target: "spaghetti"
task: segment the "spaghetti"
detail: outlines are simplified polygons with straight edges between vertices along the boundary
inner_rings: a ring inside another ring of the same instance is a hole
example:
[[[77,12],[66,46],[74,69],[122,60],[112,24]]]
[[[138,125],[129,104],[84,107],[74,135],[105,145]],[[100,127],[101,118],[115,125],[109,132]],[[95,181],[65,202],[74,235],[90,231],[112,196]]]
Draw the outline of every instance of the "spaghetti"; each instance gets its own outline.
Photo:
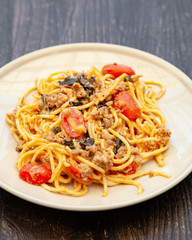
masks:
[[[36,85],[20,97],[17,107],[13,112],[7,115],[7,121],[11,126],[11,131],[17,143],[16,150],[20,152],[16,164],[20,173],[25,166],[37,166],[44,165],[52,172],[47,182],[33,182],[33,184],[39,184],[48,191],[77,196],[86,195],[89,185],[93,183],[103,184],[103,196],[107,195],[108,187],[122,184],[135,185],[138,189],[138,193],[142,193],[143,187],[135,179],[145,175],[170,177],[165,173],[150,171],[142,171],[141,166],[152,157],[161,168],[165,163],[162,153],[169,148],[170,131],[165,128],[165,119],[157,104],[157,100],[164,95],[165,87],[160,83],[143,81],[141,76],[133,74],[121,73],[117,78],[114,74],[103,72],[92,66],[87,72],[79,73],[71,70],[54,73],[44,79],[36,79]],[[33,96],[33,102],[26,101],[28,94]],[[156,93],[155,86],[161,87],[160,92]],[[133,110],[126,109],[131,102]]]

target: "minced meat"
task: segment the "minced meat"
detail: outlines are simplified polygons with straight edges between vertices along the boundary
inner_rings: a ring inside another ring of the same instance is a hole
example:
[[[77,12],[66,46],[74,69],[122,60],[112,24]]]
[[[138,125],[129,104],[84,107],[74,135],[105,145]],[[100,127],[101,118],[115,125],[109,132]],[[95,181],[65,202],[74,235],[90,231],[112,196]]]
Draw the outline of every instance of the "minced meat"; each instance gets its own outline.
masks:
[[[94,110],[91,114],[92,118],[96,120],[102,120],[106,128],[107,128],[111,127],[114,123],[113,115],[110,113],[110,109],[106,106],[104,106],[99,108],[98,108]]]
[[[86,164],[85,163],[82,163],[78,164],[78,169],[80,173],[82,178],[86,178],[91,177],[91,173],[93,172],[91,168]]]
[[[61,132],[57,134],[56,135],[53,131],[49,131],[47,135],[43,137],[45,138],[43,139],[45,139],[51,142],[56,142],[62,144],[64,139],[64,135],[61,133],[63,132]]]
[[[158,136],[160,140],[160,143],[164,145],[167,144],[168,140],[169,141],[171,134],[170,130],[165,128],[163,125],[159,124],[158,123],[157,128],[159,128],[156,134],[157,138]]]
[[[73,92],[73,96],[76,96],[78,98],[82,98],[86,96],[87,94],[83,87],[84,86],[82,86],[78,83],[74,83],[72,87]]]

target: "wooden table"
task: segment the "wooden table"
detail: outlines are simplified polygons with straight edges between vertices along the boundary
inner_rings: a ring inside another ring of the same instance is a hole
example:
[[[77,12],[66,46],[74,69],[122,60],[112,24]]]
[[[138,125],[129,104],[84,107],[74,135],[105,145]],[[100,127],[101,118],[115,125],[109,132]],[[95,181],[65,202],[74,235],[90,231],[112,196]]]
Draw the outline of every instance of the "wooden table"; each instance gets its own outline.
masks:
[[[64,0],[0,0],[0,67],[22,55],[38,49],[54,45],[78,42],[98,42],[118,44],[136,48],[152,53],[172,63],[192,78],[192,4],[191,0],[136,0]],[[72,239],[152,239],[192,239],[192,175],[189,175],[185,180],[169,191],[155,198],[137,205],[115,210],[103,212],[77,212],[61,211],[40,206],[30,203],[16,197],[1,189],[0,194],[0,239]]]

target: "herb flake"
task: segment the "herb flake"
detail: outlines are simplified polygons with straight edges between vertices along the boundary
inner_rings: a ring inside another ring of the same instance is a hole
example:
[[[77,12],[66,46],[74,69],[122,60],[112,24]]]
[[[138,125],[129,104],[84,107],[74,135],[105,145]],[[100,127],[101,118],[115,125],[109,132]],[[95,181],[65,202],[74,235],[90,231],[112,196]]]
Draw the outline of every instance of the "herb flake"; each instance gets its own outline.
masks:
[[[124,79],[124,82],[131,82],[131,75],[127,75]]]
[[[61,129],[58,127],[53,127],[52,130],[53,131],[55,135],[59,133],[60,131],[61,133]]]

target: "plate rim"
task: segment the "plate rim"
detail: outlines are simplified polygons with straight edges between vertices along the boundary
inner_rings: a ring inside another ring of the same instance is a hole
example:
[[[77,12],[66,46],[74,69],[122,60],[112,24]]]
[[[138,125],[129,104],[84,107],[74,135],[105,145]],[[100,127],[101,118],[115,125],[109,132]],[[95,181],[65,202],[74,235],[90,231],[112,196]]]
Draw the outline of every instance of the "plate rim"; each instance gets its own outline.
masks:
[[[164,65],[172,71],[170,72],[176,72],[183,78],[182,83],[186,85],[192,90],[192,82],[190,78],[182,71],[178,68],[169,62],[157,56],[142,50],[121,45],[106,43],[86,42],[88,43],[76,43],[64,44],[53,46],[48,47],[33,51],[17,58],[6,64],[0,68],[0,76],[4,75],[9,68],[13,69],[27,60],[32,60],[37,57],[41,57],[45,55],[45,54],[50,55],[51,53],[55,53],[61,49],[66,49],[70,52],[71,49],[78,49],[82,50],[92,47],[94,51],[101,48],[108,48],[108,49],[112,48],[116,50],[121,50],[125,49],[135,54],[141,55],[147,59],[151,59],[156,62],[158,62],[158,65]],[[94,206],[83,206],[63,205],[53,202],[46,202],[42,200],[33,197],[27,194],[24,194],[15,190],[14,188],[7,185],[3,183],[0,178],[0,187],[15,196],[32,203],[40,205],[46,207],[58,209],[62,210],[75,211],[99,211],[116,209],[133,205],[144,202],[162,194],[174,187],[178,184],[190,174],[192,170],[192,160],[191,163],[186,170],[182,174],[160,190],[156,190],[156,191],[141,198],[139,198],[133,202],[129,201],[120,202],[108,205]]]

